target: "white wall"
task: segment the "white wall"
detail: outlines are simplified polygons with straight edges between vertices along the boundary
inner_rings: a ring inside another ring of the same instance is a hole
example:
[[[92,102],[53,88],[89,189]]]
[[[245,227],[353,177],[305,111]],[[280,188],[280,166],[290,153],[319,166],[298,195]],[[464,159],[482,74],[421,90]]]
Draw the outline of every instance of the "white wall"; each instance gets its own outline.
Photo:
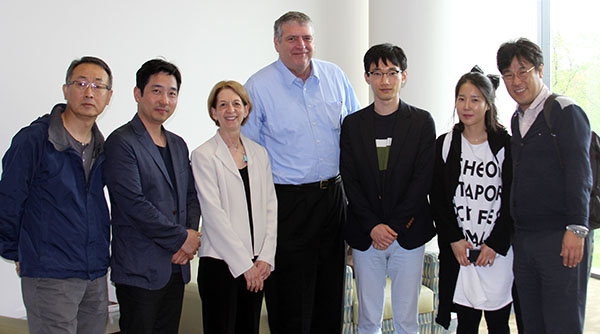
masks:
[[[450,130],[453,124],[454,88],[459,78],[477,64],[487,73],[499,74],[496,65],[496,52],[503,42],[520,37],[526,37],[535,42],[537,37],[537,1],[506,0],[502,1],[458,0],[422,0],[418,1],[404,0],[395,1],[383,0],[370,0],[369,33],[371,45],[386,42],[395,44],[403,48],[408,57],[408,79],[400,97],[409,103],[430,111],[434,118],[438,135]],[[497,92],[497,103],[503,124],[508,127],[511,115],[516,105],[508,95],[502,83]]]
[[[167,128],[181,135],[192,150],[213,135],[216,128],[207,115],[206,99],[213,85],[222,79],[233,79],[244,83],[251,74],[278,58],[273,46],[273,21],[288,10],[300,10],[312,17],[316,34],[316,56],[337,63],[345,70],[355,86],[362,82],[362,71],[353,69],[360,64],[360,55],[368,44],[367,8],[369,2],[359,0],[303,1],[282,0],[226,1],[172,1],[138,0],[97,2],[60,0],[50,1],[0,1],[0,61],[3,65],[0,86],[3,120],[0,124],[0,154],[4,155],[14,134],[42,114],[48,113],[53,105],[63,101],[61,88],[67,67],[72,59],[85,55],[94,55],[103,59],[111,66],[114,76],[114,94],[111,104],[99,118],[98,123],[105,136],[117,127],[131,119],[137,110],[132,94],[135,83],[135,73],[142,63],[151,58],[162,56],[178,65],[182,73],[182,87],[176,112],[166,124]],[[2,295],[0,315],[19,317],[24,315],[19,282],[12,263],[0,260],[0,291]],[[363,87],[361,94],[366,103],[368,91]]]

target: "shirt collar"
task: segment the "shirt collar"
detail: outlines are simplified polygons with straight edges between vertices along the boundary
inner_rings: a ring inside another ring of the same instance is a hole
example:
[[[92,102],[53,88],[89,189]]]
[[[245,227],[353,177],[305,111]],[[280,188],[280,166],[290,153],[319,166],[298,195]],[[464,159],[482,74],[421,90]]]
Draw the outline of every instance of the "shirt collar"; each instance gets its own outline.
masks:
[[[522,110],[520,106],[517,105],[517,110],[521,116],[522,115],[526,112],[530,111],[534,113],[539,113],[543,108],[544,103],[547,98],[551,95],[551,93],[549,89],[545,84],[540,91],[538,95],[530,105],[525,111]]]
[[[276,61],[276,67],[283,77],[283,81],[290,86],[297,82],[297,81],[302,82],[302,80],[292,73],[286,65],[282,62],[280,58]],[[311,73],[307,80],[308,81],[311,77],[315,77],[319,82],[319,72],[317,68],[316,69],[315,64],[312,59],[310,64],[311,68]]]

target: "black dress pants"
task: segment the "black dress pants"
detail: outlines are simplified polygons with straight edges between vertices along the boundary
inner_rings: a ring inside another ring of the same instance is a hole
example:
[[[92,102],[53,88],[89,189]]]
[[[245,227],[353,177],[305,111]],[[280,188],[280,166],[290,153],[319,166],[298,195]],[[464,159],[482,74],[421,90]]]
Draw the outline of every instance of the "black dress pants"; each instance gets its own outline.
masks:
[[[198,278],[198,287],[202,302],[203,329],[205,334],[259,334],[260,315],[263,296],[263,292],[252,292],[247,290],[245,278],[243,274],[234,279],[226,263],[222,260],[202,256],[199,261]]]
[[[116,293],[120,309],[120,317],[119,321],[120,333],[125,334],[170,334],[178,332],[183,300],[184,286],[182,274],[180,272],[172,274],[170,279],[166,286],[158,290],[150,290],[122,284],[116,284]]]
[[[343,233],[343,223],[345,219],[345,202],[341,183],[329,183],[327,188],[280,185],[275,185],[278,201],[278,225],[277,248],[275,260],[275,269],[266,283],[265,293],[271,333],[276,334],[340,333],[342,325],[345,260]]]

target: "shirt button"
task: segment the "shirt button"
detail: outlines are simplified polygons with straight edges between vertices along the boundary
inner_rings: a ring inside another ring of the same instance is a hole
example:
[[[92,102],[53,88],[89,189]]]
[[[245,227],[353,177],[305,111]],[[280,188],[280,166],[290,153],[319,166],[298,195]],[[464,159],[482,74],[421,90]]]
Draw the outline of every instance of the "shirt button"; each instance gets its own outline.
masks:
[[[318,143],[320,143],[320,140],[318,139],[315,141]]]

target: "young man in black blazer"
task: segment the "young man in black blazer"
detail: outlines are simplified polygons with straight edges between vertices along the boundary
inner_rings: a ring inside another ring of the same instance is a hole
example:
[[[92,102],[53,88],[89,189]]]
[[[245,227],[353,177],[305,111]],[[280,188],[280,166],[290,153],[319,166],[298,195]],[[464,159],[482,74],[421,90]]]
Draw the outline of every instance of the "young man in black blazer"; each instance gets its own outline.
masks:
[[[341,129],[341,153],[340,168],[345,191],[349,202],[345,235],[348,244],[352,247],[359,302],[359,317],[358,328],[360,333],[380,333],[386,275],[392,279],[392,305],[395,331],[407,333],[418,333],[418,300],[421,281],[424,246],[435,234],[427,196],[431,185],[434,156],[435,128],[433,119],[427,111],[409,105],[400,99],[400,91],[407,78],[407,60],[402,48],[389,44],[382,44],[371,47],[364,56],[365,79],[374,92],[374,103],[346,118]]]

